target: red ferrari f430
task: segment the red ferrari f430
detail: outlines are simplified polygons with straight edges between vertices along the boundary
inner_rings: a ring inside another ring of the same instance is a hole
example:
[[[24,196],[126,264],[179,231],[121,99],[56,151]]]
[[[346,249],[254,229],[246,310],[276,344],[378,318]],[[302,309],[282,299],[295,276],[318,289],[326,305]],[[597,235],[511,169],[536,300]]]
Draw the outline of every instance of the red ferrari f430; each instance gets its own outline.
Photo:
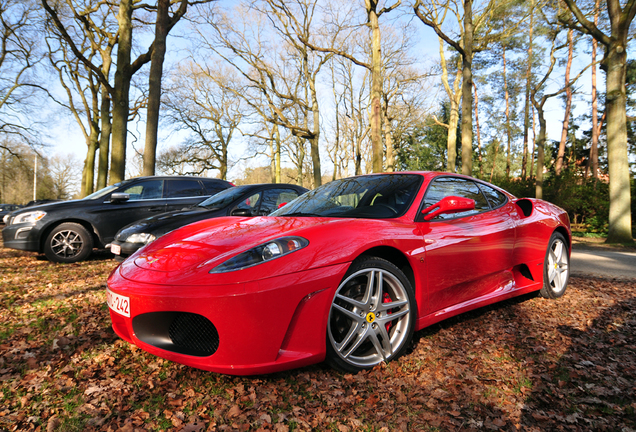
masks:
[[[333,181],[303,195],[268,216],[216,218],[197,222],[168,233],[132,255],[109,276],[107,296],[113,328],[120,337],[155,355],[196,368],[235,375],[268,373],[325,361],[341,371],[356,372],[403,355],[415,331],[454,315],[536,290],[547,299],[562,297],[568,284],[571,234],[567,213],[555,205],[536,199],[518,198],[490,184],[465,176],[433,172],[403,172],[360,176]]]

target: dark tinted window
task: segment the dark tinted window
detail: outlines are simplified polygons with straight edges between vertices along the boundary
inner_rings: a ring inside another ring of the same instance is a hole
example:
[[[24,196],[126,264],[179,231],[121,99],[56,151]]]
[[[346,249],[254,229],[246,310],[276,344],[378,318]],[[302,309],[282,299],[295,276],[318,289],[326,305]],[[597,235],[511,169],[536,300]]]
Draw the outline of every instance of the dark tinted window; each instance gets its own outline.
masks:
[[[482,193],[475,183],[469,180],[449,177],[443,177],[434,180],[428,189],[424,198],[423,210],[438,202],[442,199],[448,196],[456,196],[471,199],[475,201],[475,210],[465,212],[439,215],[434,220],[457,218],[474,214],[490,210],[490,206]]]
[[[236,209],[250,210],[252,215],[256,215],[258,210],[259,201],[261,196],[261,192],[256,192],[238,203],[235,208]]]
[[[204,179],[202,181],[206,190],[206,195],[214,195],[219,192],[228,188],[230,185],[224,182],[222,182],[216,179]]]
[[[271,189],[263,191],[263,198],[260,209],[259,214],[266,215],[278,209],[279,205],[290,202],[299,196],[299,195],[295,190],[291,189],[280,188],[278,189]]]
[[[129,201],[141,200],[150,199],[158,199],[162,198],[163,180],[149,180],[147,181],[143,181],[132,186],[127,187],[120,191],[120,192],[129,194]]]
[[[501,206],[507,202],[507,198],[504,194],[489,186],[479,183],[478,184],[479,187],[484,194],[488,200],[492,208],[496,208]]]
[[[185,179],[181,180],[167,180],[166,191],[165,197],[168,198],[191,197],[200,196],[204,195],[204,191],[201,185],[198,180],[188,180]]]

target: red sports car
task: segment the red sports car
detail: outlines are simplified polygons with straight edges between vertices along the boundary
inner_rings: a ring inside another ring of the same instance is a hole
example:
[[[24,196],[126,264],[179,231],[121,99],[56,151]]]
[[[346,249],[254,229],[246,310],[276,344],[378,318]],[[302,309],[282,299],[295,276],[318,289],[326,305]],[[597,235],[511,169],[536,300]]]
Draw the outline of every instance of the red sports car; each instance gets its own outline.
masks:
[[[303,195],[269,216],[252,218],[226,217],[195,222],[161,237],[126,260],[109,278],[108,299],[113,328],[120,337],[155,355],[196,368],[236,375],[268,373],[324,361],[340,370],[356,372],[403,355],[415,331],[463,312],[536,290],[547,299],[563,296],[568,282],[571,235],[568,216],[562,209],[541,200],[516,197],[492,185],[466,176],[432,172],[407,172],[365,175],[331,182]]]

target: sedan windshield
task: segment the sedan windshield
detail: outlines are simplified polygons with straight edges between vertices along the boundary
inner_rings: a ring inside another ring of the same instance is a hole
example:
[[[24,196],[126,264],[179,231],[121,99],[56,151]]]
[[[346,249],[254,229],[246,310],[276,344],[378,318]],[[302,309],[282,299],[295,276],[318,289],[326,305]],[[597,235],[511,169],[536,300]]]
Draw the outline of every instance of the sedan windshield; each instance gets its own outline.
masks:
[[[224,208],[229,205],[237,199],[244,195],[248,189],[252,189],[248,186],[238,186],[226,189],[214,195],[209,198],[198,204],[198,206],[207,208],[208,209],[216,209]]]
[[[128,182],[129,181],[125,181],[123,182],[117,183],[113,185],[108,186],[97,191],[89,195],[82,199],[89,200],[98,199],[104,196],[118,188],[124,184]]]
[[[382,174],[356,177],[333,181],[303,195],[284,207],[271,214],[271,216],[309,216],[355,218],[390,218],[400,216],[406,212],[415,196],[423,177],[413,174]]]

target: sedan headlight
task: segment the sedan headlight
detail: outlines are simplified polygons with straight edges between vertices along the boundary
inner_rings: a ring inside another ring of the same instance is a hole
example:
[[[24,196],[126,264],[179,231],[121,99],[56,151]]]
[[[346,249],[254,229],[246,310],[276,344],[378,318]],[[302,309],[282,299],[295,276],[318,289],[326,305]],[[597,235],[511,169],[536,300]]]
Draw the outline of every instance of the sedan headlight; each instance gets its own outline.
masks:
[[[140,243],[147,244],[155,240],[156,236],[152,234],[148,233],[135,233],[131,235],[126,239],[126,242],[133,243]]]
[[[306,247],[310,242],[302,237],[284,237],[276,239],[255,247],[238,255],[219,265],[210,271],[210,273],[221,273],[239,270],[278,258]]]
[[[33,211],[31,212],[23,213],[15,216],[14,220],[13,220],[12,224],[27,223],[33,223],[42,219],[47,213],[43,211]]]
[[[6,214],[3,218],[3,222],[5,225],[9,225],[8,224],[10,218],[10,214]]]

